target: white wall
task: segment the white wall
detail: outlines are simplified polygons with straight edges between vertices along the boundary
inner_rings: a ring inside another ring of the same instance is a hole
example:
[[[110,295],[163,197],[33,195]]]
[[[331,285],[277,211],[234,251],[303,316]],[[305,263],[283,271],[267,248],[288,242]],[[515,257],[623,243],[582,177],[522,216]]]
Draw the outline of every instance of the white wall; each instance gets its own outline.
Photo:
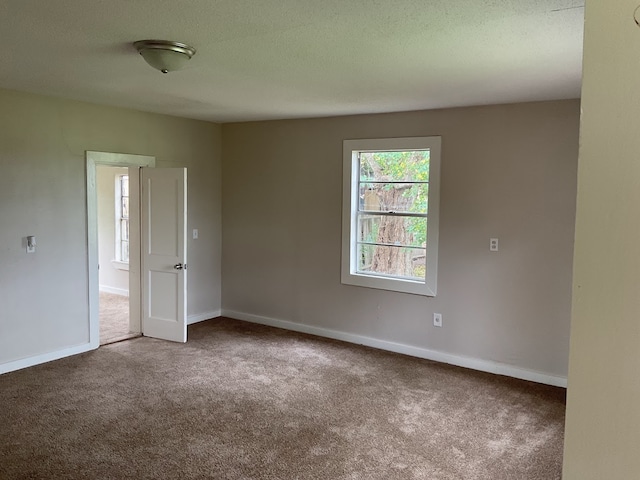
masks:
[[[354,341],[364,337],[409,347],[442,353],[437,359],[466,358],[470,364],[485,368],[497,364],[533,372],[527,377],[556,383],[567,375],[579,116],[579,101],[565,101],[317,119],[223,124],[223,311],[232,316],[266,322],[293,322],[288,327],[310,326],[350,335]],[[438,297],[430,298],[340,284],[342,167],[342,143],[343,139],[442,135],[442,161]],[[489,237],[500,238],[500,253],[489,253]],[[432,313],[443,313],[444,328],[433,328]]]
[[[220,126],[209,123],[65,100],[4,90],[0,91],[0,239],[0,371],[8,369],[21,359],[42,358],[87,344],[89,328],[88,312],[85,150],[140,154],[155,156],[157,167],[184,166],[188,168],[189,193],[188,229],[199,228],[200,240],[190,240],[188,247],[189,269],[188,313],[192,317],[216,315],[220,308],[221,203],[220,192]],[[25,254],[26,235],[37,235],[37,254]]]
[[[568,480],[628,480],[640,478],[640,217],[638,212],[640,204],[640,30],[633,20],[633,13],[639,2],[635,0],[588,0],[586,7],[581,145],[579,160],[578,193],[569,379],[563,479]]]
[[[129,295],[129,271],[121,268],[114,264],[116,244],[115,225],[115,217],[116,180],[118,176],[128,174],[128,169],[108,166],[98,165],[96,169],[96,187],[98,218],[99,276],[99,282],[100,290],[123,295]]]

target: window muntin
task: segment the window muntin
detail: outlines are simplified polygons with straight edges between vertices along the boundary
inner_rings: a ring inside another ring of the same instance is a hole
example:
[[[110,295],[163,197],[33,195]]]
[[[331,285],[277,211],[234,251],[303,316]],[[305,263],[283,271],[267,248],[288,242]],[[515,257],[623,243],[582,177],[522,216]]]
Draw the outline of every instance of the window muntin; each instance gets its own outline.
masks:
[[[440,137],[413,137],[409,138],[358,140],[345,140],[344,145],[343,259],[342,264],[342,283],[434,296],[436,291],[437,269],[439,165],[440,149]]]

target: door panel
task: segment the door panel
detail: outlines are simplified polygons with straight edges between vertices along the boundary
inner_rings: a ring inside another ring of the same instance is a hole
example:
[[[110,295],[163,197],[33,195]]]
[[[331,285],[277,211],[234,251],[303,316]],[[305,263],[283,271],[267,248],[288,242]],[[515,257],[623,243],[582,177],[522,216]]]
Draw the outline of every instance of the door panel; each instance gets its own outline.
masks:
[[[186,324],[186,217],[187,207],[186,168],[142,168],[141,173],[141,224],[143,287],[142,333],[147,336],[180,342],[187,342]]]

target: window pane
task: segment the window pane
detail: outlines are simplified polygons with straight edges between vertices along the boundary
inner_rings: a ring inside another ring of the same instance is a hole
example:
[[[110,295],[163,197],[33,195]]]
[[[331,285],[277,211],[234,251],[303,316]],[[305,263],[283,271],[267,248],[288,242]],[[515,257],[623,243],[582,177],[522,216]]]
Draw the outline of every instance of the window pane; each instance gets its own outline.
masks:
[[[123,175],[119,178],[121,178],[121,195],[124,196],[129,196],[129,179],[128,175]]]
[[[413,248],[389,246],[382,246],[366,245],[360,244],[358,247],[358,273],[367,273],[423,280],[425,279],[426,266],[426,249],[422,248]]]
[[[122,241],[121,244],[121,261],[124,262],[129,262],[129,243],[126,241]]]
[[[122,218],[129,218],[129,198],[127,197],[122,197]]]
[[[429,182],[429,166],[430,154],[429,150],[418,150],[416,151],[380,152],[360,152],[360,181],[367,181],[389,182],[394,181]]]
[[[358,217],[358,241],[383,244],[388,244],[398,246],[404,246],[425,247],[427,234],[427,219],[418,217],[382,216],[360,214]]]
[[[428,192],[429,188],[428,184],[396,183],[391,184],[389,183],[361,183],[359,195],[360,201],[359,209],[366,211],[391,211],[399,213],[417,213],[426,214],[428,209]]]
[[[130,240],[129,239],[129,221],[126,219],[122,219],[120,222],[120,228],[121,240],[126,241]]]

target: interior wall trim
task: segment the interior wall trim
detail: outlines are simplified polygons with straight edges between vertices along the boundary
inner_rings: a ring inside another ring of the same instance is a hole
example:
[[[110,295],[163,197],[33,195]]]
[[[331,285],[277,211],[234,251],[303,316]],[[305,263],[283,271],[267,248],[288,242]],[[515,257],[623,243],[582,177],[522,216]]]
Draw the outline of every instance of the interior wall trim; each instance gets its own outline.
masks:
[[[216,318],[221,316],[221,310],[219,309],[211,312],[206,312],[199,314],[188,315],[187,320],[187,325],[189,325],[207,320]]]
[[[105,285],[99,285],[99,291],[112,294],[129,297],[129,290],[113,287]]]
[[[224,309],[188,316],[188,325],[222,316],[230,318],[284,329],[343,341],[416,357],[494,374],[506,376],[564,388],[567,388],[567,378],[490,361],[456,355],[354,334],[262,316]],[[90,351],[96,348],[89,343],[76,346],[0,364],[0,374],[6,373]]]
[[[12,371],[18,370],[60,359],[92,350],[97,349],[99,346],[93,346],[89,341],[88,343],[43,354],[33,356],[22,359],[11,361],[0,365],[0,374],[8,373]],[[221,316],[221,310],[207,312],[188,316],[187,323],[191,324],[219,317]]]
[[[0,374],[2,374],[45,363],[92,350],[96,348],[91,343],[87,342],[87,343],[80,345],[42,354],[8,362],[0,365]]]
[[[308,325],[230,310],[222,309],[222,316],[230,318],[295,331],[367,346],[384,350],[480,371],[565,388],[567,387],[567,378],[542,372],[525,369],[501,363],[469,357],[461,356],[423,348],[330,329]]]

